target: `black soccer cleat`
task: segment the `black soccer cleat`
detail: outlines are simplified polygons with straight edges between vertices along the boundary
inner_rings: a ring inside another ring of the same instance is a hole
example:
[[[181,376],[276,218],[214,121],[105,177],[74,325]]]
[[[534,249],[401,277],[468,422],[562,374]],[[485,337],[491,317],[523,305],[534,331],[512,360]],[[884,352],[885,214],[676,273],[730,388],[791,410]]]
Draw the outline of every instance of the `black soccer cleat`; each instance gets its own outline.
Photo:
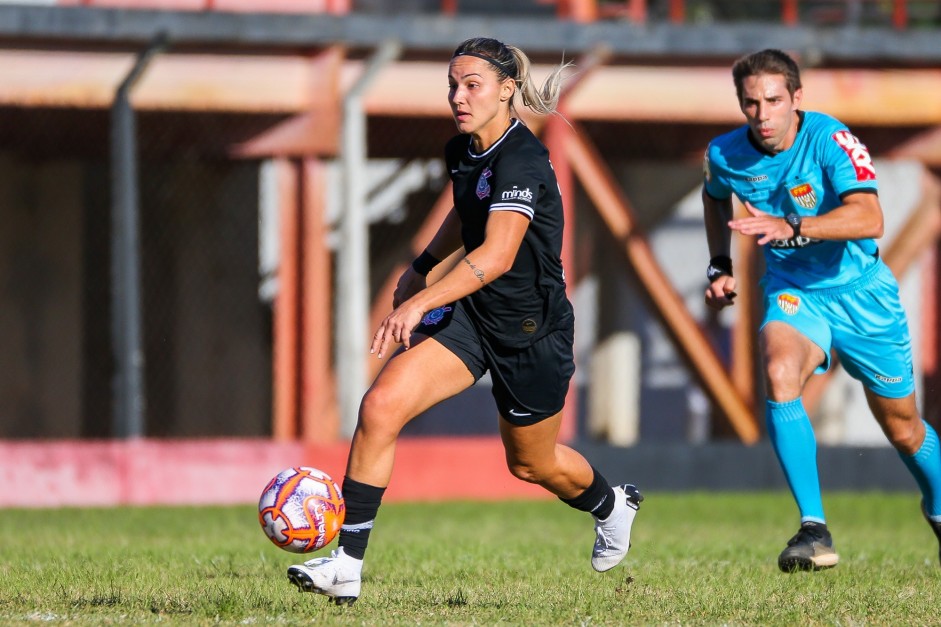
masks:
[[[797,534],[788,541],[788,545],[780,555],[778,559],[779,568],[784,572],[813,571],[834,567],[838,563],[839,557],[833,548],[832,537],[825,524],[812,522],[804,522]]]

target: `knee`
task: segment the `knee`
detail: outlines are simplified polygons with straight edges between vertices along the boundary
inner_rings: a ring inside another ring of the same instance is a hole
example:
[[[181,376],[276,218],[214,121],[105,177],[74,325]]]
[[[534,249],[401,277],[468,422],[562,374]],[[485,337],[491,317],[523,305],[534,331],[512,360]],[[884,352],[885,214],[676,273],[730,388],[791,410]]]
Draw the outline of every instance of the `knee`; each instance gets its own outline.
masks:
[[[508,459],[507,463],[510,473],[516,478],[528,483],[540,484],[544,478],[544,474],[537,465],[518,459]]]
[[[784,357],[774,357],[766,360],[765,369],[767,391],[770,399],[777,402],[785,402],[801,396],[800,370],[796,363]]]
[[[918,452],[924,440],[925,435],[925,431],[920,419],[916,416],[912,417],[903,417],[899,416],[887,421],[887,426],[885,430],[886,435],[892,445],[900,452],[909,455],[913,455]]]
[[[364,396],[361,402],[358,419],[357,431],[366,436],[387,436],[396,437],[400,428],[399,427],[403,422],[398,415],[402,403],[397,399],[397,395],[394,390],[390,390],[385,387],[380,386],[371,388]]]

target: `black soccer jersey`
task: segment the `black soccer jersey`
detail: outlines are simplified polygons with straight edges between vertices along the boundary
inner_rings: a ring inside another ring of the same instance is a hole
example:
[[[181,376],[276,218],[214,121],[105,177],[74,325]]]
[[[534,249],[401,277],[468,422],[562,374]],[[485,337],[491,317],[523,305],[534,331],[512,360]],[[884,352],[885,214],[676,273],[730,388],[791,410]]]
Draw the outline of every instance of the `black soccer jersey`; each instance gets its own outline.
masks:
[[[465,299],[480,331],[506,347],[525,347],[552,330],[573,325],[572,307],[565,294],[565,281],[561,258],[564,217],[560,191],[545,147],[525,125],[515,118],[501,138],[482,154],[473,153],[472,138],[465,134],[454,137],[446,145],[445,158],[453,185],[454,205],[462,223],[462,240],[467,254],[483,244],[488,216],[495,211],[515,211],[529,218],[530,223],[511,270]]]

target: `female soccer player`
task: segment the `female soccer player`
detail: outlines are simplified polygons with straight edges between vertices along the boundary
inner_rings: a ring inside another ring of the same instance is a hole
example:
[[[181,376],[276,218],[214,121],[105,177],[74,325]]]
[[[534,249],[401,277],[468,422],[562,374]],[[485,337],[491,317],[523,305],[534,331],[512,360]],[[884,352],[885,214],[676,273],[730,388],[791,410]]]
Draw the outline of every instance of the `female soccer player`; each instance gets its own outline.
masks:
[[[383,493],[391,478],[397,437],[405,424],[428,408],[470,387],[489,370],[500,417],[500,430],[510,473],[522,480],[540,485],[570,506],[594,515],[596,538],[591,562],[596,571],[607,571],[621,562],[629,549],[632,524],[642,496],[633,485],[612,487],[577,451],[556,442],[564,401],[573,371],[573,310],[567,298],[561,258],[563,212],[559,188],[544,145],[514,115],[515,98],[540,115],[555,112],[564,64],[554,71],[539,90],[530,76],[530,60],[521,50],[486,37],[463,41],[450,60],[448,99],[459,134],[445,146],[445,159],[453,185],[454,205],[426,249],[400,277],[394,297],[394,310],[383,320],[373,338],[371,352],[381,359],[395,342],[404,345],[390,359],[364,397],[352,442],[343,488],[348,513],[339,536],[339,548],[328,557],[289,567],[288,577],[299,589],[326,595],[338,604],[351,603],[359,596],[364,553]],[[428,286],[425,277],[434,266],[463,246],[465,257],[438,281]]]

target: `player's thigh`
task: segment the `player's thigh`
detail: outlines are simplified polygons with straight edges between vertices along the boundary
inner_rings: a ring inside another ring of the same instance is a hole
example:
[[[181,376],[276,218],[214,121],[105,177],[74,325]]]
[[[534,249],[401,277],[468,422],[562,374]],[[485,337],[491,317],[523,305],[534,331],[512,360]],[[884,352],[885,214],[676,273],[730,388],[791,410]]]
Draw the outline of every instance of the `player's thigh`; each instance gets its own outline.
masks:
[[[918,412],[914,392],[902,398],[890,398],[879,395],[866,388],[866,398],[872,412],[884,433],[892,444],[904,453],[911,455],[916,453],[920,448],[925,436],[925,429]]]
[[[763,326],[759,338],[764,363],[768,372],[768,378],[774,382],[783,382],[788,380],[801,387],[817,369],[824,367],[826,355],[821,347],[809,338],[798,327],[779,321],[772,321]]]
[[[573,352],[574,332],[573,328],[563,328],[551,332],[524,349],[507,349],[484,344],[493,383],[493,394],[499,414],[511,424],[525,426],[534,424],[556,415],[562,410],[575,369]]]
[[[506,458],[509,466],[519,465],[536,466],[544,464],[555,455],[555,448],[563,414],[559,412],[534,424],[522,425],[514,424],[501,417],[500,422],[500,432],[506,454]]]
[[[561,422],[561,414],[574,371],[573,344],[573,329],[560,329],[550,333],[525,350],[496,353],[491,356],[492,364],[493,393],[500,415],[500,428],[509,464],[520,463],[530,465],[544,463],[555,455],[555,445]]]
[[[844,367],[851,376],[862,382],[866,389],[878,396],[890,399],[903,399],[914,392],[913,354],[906,316],[898,295],[897,285],[886,267],[882,276],[863,288],[841,296],[840,301],[834,305],[833,326],[834,347]]]
[[[457,394],[474,384],[475,378],[461,358],[433,338],[419,335],[414,337],[412,346],[407,350],[399,349],[380,372],[364,398],[360,420],[396,421],[401,426],[419,414],[440,402]]]
[[[828,323],[812,296],[794,288],[769,281],[766,286],[764,300],[764,317],[758,334],[765,365],[785,360],[803,383],[813,372],[822,373],[829,369],[829,358],[832,339]]]

